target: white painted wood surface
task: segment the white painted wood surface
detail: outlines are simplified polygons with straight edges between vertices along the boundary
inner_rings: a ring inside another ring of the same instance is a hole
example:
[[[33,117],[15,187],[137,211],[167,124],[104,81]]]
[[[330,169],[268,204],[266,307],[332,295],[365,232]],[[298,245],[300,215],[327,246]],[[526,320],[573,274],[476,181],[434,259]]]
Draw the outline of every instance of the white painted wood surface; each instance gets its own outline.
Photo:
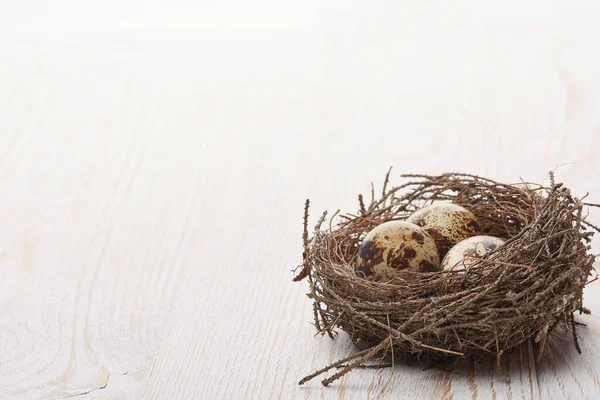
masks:
[[[313,218],[324,209],[356,210],[356,193],[368,191],[370,180],[379,183],[390,164],[396,173],[466,171],[508,181],[544,179],[548,170],[558,167],[557,177],[582,195],[589,191],[591,201],[600,202],[600,125],[600,28],[569,18],[558,24],[511,25],[481,21],[450,8],[404,9],[381,5],[323,6],[311,1],[295,8],[275,7],[267,19],[255,8],[242,8],[239,14],[215,6],[198,28],[193,23],[200,6],[186,21],[184,32],[130,39],[68,39],[3,38],[0,44],[0,393],[1,399],[106,399],[335,398],[339,399],[480,398],[592,399],[600,397],[600,282],[587,287],[585,301],[595,314],[579,317],[583,355],[576,354],[569,335],[550,344],[555,352],[536,364],[524,348],[505,360],[502,374],[485,365],[449,373],[403,365],[383,371],[354,371],[327,389],[316,380],[298,388],[299,378],[353,351],[347,338],[314,337],[306,283],[293,284],[291,270],[299,263],[302,207],[305,197],[311,197]],[[160,13],[151,9],[128,20],[126,27],[156,27]],[[171,28],[187,12],[185,8],[169,12],[162,21]],[[243,18],[249,12],[259,23]],[[589,216],[600,224],[599,212]]]

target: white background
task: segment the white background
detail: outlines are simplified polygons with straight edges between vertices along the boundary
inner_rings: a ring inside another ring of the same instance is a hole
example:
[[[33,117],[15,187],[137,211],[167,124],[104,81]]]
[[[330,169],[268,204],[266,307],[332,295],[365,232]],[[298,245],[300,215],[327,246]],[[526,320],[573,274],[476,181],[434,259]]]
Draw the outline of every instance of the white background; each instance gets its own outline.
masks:
[[[201,36],[214,34],[219,31],[238,32],[253,32],[269,30],[296,30],[305,35],[313,35],[325,27],[316,20],[319,15],[330,17],[328,24],[335,21],[334,15],[355,13],[358,22],[363,17],[380,12],[399,23],[415,16],[439,17],[448,16],[493,23],[530,25],[534,23],[557,24],[596,22],[600,16],[600,5],[595,0],[529,0],[521,1],[517,0],[497,1],[459,0],[451,2],[431,1],[422,2],[394,1],[363,2],[359,1],[318,1],[310,0],[301,2],[279,1],[228,1],[148,0],[144,1],[124,0],[109,0],[102,2],[67,0],[50,1],[36,0],[25,0],[17,2],[6,2],[1,6],[0,21],[0,32],[5,37],[58,37],[62,38],[93,37],[104,39],[108,37],[153,36],[163,37],[172,35]]]
[[[116,2],[10,2],[0,8],[0,398],[244,398],[460,398],[465,397],[598,398],[598,315],[578,317],[589,326],[581,329],[583,356],[576,354],[567,334],[547,346],[553,350],[538,364],[527,348],[505,358],[502,373],[484,365],[452,373],[405,366],[383,371],[355,371],[327,390],[316,381],[300,389],[295,382],[310,372],[353,351],[344,334],[333,340],[314,336],[306,284],[291,284],[292,270],[299,262],[302,206],[306,197],[313,199],[312,221],[324,209],[355,212],[357,192],[368,192],[370,180],[379,185],[387,168],[394,165],[393,183],[399,183],[399,173],[465,171],[511,182],[521,179],[543,182],[551,168],[578,196],[590,191],[590,201],[599,202],[600,88],[599,5],[594,1],[470,2],[261,1],[257,2]],[[600,295],[596,282],[586,289],[585,301],[592,310],[600,310]],[[600,225],[598,213],[591,211],[590,220]]]

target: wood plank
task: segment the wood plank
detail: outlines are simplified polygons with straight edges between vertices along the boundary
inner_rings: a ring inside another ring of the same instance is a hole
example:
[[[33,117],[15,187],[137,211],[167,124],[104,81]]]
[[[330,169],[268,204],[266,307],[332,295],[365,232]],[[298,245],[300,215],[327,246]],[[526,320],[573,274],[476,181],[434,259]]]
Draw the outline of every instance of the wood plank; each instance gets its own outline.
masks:
[[[295,21],[236,31],[214,26],[203,36],[179,40],[35,42],[0,43],[0,67],[0,237],[0,398],[15,399],[80,397],[85,398],[526,398],[597,397],[596,316],[580,318],[589,326],[581,329],[583,357],[574,353],[568,337],[549,344],[556,352],[535,366],[530,349],[520,349],[504,361],[502,373],[486,365],[471,365],[451,373],[403,365],[383,371],[355,371],[327,389],[316,381],[299,388],[296,381],[308,373],[353,351],[344,333],[334,340],[314,336],[305,284],[293,284],[291,271],[299,262],[302,205],[306,197],[313,199],[312,222],[324,208],[355,211],[357,192],[368,192],[370,179],[378,182],[391,164],[395,173],[461,170],[505,180],[544,180],[548,170],[560,164],[557,176],[578,193],[592,192],[591,200],[598,202],[598,131],[600,95],[599,60],[593,51],[598,28],[572,27],[494,28],[446,16],[389,12],[386,7],[340,9],[332,6],[304,13]],[[596,289],[589,288],[587,298],[595,311],[600,297]]]
[[[115,398],[132,397],[147,374],[157,347],[163,337],[163,323],[177,293],[186,249],[192,244],[190,233],[198,223],[205,181],[202,172],[211,168],[212,154],[218,154],[212,140],[199,135],[187,125],[192,108],[175,102],[164,102],[171,89],[148,85],[149,76],[136,76],[120,66],[127,53],[104,48],[102,64],[94,51],[82,51],[73,57],[69,47],[57,46],[29,61],[29,47],[2,54],[3,86],[9,89],[2,105],[0,135],[0,194],[2,198],[2,229],[0,233],[0,397],[14,399],[50,398],[112,392]],[[164,135],[166,119],[173,134]],[[69,59],[69,71],[64,71],[64,59]],[[19,68],[32,62],[37,68]],[[196,152],[206,153],[200,160]]]

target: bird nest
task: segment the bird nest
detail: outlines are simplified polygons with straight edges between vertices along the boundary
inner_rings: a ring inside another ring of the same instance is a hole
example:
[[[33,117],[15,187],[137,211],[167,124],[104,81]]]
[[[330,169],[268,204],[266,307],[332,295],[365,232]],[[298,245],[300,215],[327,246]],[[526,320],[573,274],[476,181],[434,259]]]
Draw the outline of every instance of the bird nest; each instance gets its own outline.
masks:
[[[574,312],[589,313],[582,303],[583,287],[592,280],[594,256],[589,253],[591,236],[599,229],[587,221],[583,206],[596,206],[573,197],[570,190],[550,177],[550,186],[530,183],[506,184],[468,174],[449,173],[437,176],[403,175],[407,183],[388,189],[389,171],[379,199],[371,190],[371,202],[367,205],[359,194],[360,210],[355,214],[340,215],[336,224],[323,229],[326,212],[320,218],[310,239],[307,231],[308,199],[305,206],[303,268],[293,280],[308,279],[310,286],[309,298],[313,300],[314,323],[318,332],[332,337],[338,327],[347,333],[358,348],[355,353],[304,378],[300,384],[331,370],[337,371],[321,382],[326,386],[354,368],[387,366],[402,357],[416,357],[427,360],[496,357],[499,366],[502,353],[531,339],[538,345],[538,358],[543,355],[546,337],[562,323],[571,331],[578,351]],[[354,271],[359,246],[366,233],[381,223],[392,220],[404,220],[415,211],[434,201],[449,201],[467,208],[479,219],[482,234],[505,238],[505,243],[482,258],[471,263],[466,270],[423,273],[402,271],[398,277],[388,282],[375,282],[357,276]]]

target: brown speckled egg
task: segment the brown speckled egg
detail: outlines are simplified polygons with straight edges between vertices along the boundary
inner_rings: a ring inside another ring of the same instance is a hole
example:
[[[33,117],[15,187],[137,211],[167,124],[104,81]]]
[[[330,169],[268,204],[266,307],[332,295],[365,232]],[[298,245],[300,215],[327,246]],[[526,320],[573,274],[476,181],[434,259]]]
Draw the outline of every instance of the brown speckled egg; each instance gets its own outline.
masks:
[[[491,236],[474,236],[462,241],[455,246],[447,253],[442,262],[442,268],[446,270],[464,270],[476,261],[468,258],[481,258],[504,243],[504,240]]]
[[[403,221],[390,221],[376,227],[367,234],[359,248],[358,262],[355,270],[358,276],[380,281],[388,280],[397,275],[399,271],[405,270],[415,272],[427,272],[440,271],[439,256],[434,240],[429,236],[425,230],[414,224]]]
[[[422,227],[426,230],[436,243],[441,260],[453,246],[463,240],[476,235],[480,232],[480,226],[475,216],[468,210],[455,204],[449,203],[434,203],[417,211],[406,220]]]

